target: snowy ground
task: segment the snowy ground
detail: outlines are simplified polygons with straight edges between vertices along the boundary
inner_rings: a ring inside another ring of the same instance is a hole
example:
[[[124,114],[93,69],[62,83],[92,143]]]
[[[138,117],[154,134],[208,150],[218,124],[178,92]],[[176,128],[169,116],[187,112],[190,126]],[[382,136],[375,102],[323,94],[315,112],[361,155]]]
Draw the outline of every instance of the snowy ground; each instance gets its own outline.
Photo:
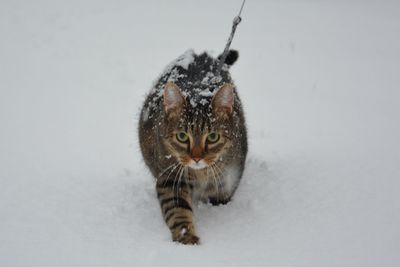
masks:
[[[335,266],[400,266],[400,128],[399,124],[400,104],[400,3],[373,1],[248,1],[232,47],[240,49],[240,59],[232,69],[247,114],[250,148],[249,157],[244,177],[233,202],[221,207],[199,205],[195,211],[201,246],[187,247],[170,242],[170,233],[162,220],[154,190],[154,182],[141,160],[136,135],[137,116],[144,96],[166,64],[191,47],[197,51],[210,50],[217,54],[222,50],[229,33],[232,20],[242,1],[49,1],[13,1],[1,0],[0,9],[0,266]]]

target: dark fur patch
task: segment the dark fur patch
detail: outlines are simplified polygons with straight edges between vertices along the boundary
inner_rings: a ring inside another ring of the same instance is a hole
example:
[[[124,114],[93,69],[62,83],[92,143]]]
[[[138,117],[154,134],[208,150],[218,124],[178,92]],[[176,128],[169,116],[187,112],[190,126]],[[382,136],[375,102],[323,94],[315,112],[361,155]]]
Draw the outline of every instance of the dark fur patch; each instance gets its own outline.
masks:
[[[229,50],[229,51],[225,60],[225,64],[230,65],[228,66],[232,66],[237,60],[239,56],[239,54],[237,50]],[[217,58],[220,60],[222,56],[222,54]]]

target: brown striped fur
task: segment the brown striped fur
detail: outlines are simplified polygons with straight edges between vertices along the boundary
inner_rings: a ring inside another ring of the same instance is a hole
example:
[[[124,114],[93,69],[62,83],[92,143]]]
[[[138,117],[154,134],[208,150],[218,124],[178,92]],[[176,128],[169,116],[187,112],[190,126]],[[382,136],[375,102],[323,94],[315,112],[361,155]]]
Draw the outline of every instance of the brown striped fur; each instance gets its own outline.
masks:
[[[197,244],[199,240],[195,228],[193,218],[193,203],[197,200],[209,202],[215,205],[222,204],[229,202],[237,187],[243,172],[247,149],[247,139],[244,118],[240,100],[235,87],[226,68],[220,73],[222,78],[213,83],[204,84],[205,75],[218,65],[219,61],[205,54],[195,57],[194,62],[186,69],[179,66],[172,68],[161,76],[155,87],[147,97],[142,110],[139,125],[139,137],[141,150],[146,164],[156,179],[156,190],[164,219],[171,232],[173,240],[185,244]],[[202,86],[204,90],[209,90],[213,94],[204,96],[196,89]],[[178,71],[179,75],[171,79]]]

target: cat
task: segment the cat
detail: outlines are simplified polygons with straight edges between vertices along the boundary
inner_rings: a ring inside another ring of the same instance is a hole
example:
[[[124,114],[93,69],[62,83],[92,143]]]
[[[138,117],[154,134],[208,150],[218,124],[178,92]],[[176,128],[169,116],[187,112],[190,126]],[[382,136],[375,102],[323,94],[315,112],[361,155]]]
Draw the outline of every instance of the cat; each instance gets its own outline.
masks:
[[[193,202],[198,200],[208,202],[214,205],[225,204],[229,202],[237,188],[243,172],[247,153],[247,134],[242,106],[234,84],[229,73],[229,67],[233,65],[238,57],[238,52],[230,49],[221,70],[217,71],[220,62],[221,56],[216,59],[205,52],[199,55],[190,50],[169,65],[156,82],[146,99],[142,108],[139,121],[139,141],[144,160],[156,180],[156,190],[164,219],[171,232],[173,241],[177,241],[184,244],[199,244],[199,238],[196,233],[193,218]]]

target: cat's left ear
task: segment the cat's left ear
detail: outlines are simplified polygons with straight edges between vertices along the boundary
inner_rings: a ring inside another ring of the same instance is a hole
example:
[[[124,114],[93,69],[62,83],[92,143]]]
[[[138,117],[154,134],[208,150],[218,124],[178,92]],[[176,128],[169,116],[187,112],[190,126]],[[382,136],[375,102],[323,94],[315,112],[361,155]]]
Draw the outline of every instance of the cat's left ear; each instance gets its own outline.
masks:
[[[233,84],[227,83],[225,83],[217,90],[213,97],[212,102],[212,107],[215,112],[220,113],[230,114],[233,112],[234,96],[234,88]]]
[[[163,98],[165,112],[168,113],[172,111],[176,111],[181,109],[185,103],[185,99],[180,89],[175,83],[171,82],[168,82],[165,84]]]

